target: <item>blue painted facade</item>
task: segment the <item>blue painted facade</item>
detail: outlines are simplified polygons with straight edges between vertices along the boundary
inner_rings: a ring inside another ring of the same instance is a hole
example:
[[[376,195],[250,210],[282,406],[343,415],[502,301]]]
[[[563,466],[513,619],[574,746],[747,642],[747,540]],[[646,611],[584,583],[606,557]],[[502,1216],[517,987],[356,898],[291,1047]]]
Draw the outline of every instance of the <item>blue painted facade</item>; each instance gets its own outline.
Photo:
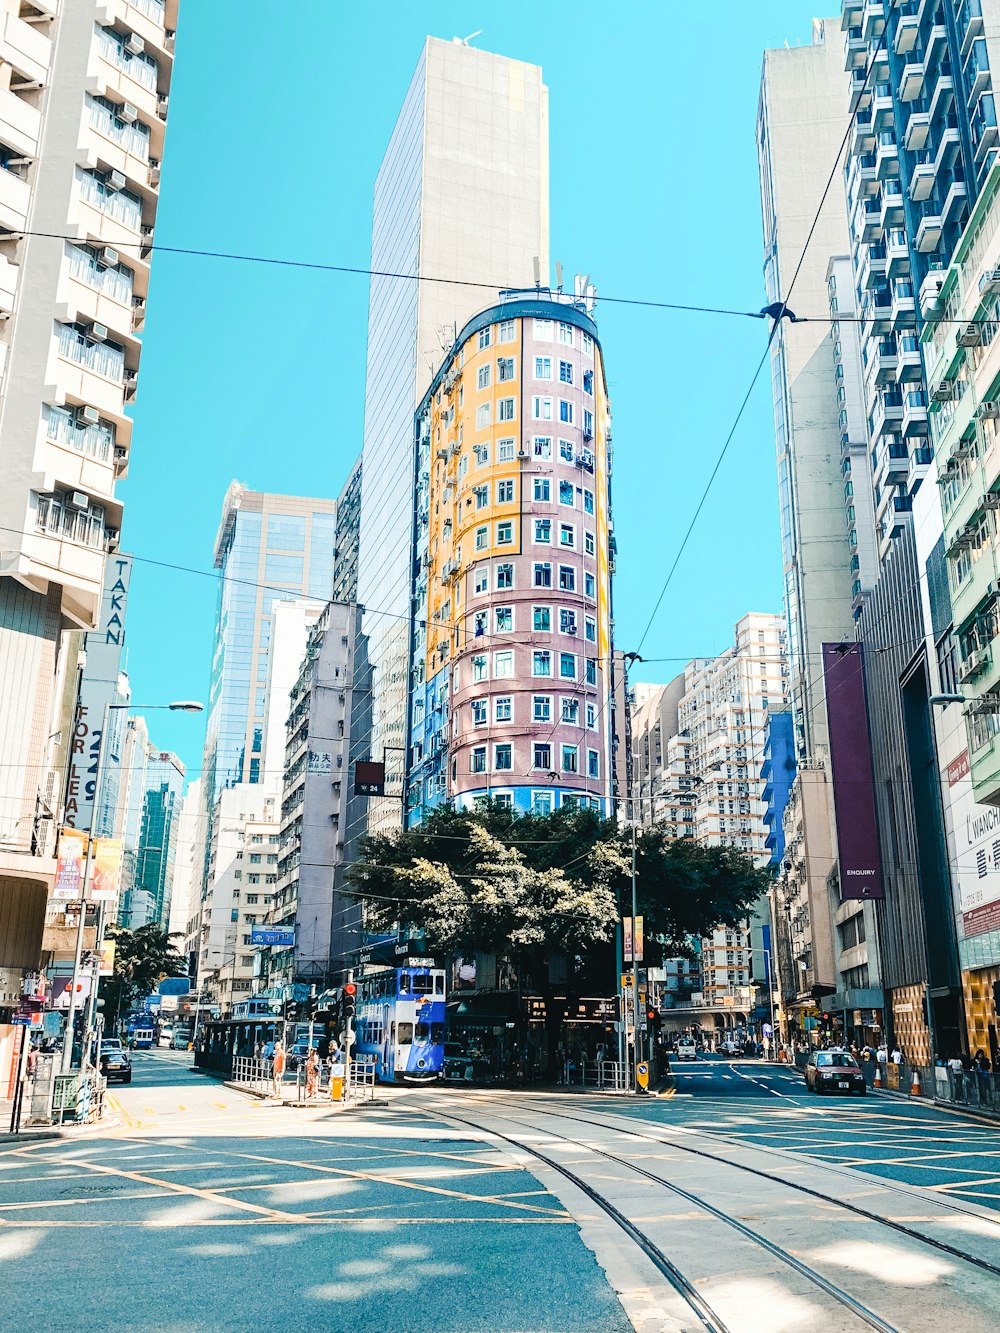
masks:
[[[793,717],[790,710],[772,712],[769,717],[763,762],[760,775],[764,782],[762,798],[766,804],[764,822],[768,829],[765,844],[770,854],[769,866],[775,872],[779,869],[784,856],[785,846],[783,818],[796,772]]]

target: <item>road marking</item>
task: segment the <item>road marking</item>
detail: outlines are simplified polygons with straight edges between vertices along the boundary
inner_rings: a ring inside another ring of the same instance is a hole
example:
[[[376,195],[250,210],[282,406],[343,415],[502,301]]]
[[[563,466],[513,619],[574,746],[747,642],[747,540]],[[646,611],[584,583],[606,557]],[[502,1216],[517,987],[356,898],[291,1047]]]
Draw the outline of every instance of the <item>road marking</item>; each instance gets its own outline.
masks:
[[[0,1229],[33,1230],[68,1228],[119,1228],[128,1227],[151,1229],[213,1227],[276,1226],[276,1222],[267,1218],[186,1219],[177,1222],[118,1219],[113,1221],[63,1220],[44,1221],[38,1220],[10,1221],[0,1218]],[[512,1216],[482,1217],[478,1216],[441,1218],[408,1216],[404,1218],[384,1217],[377,1219],[380,1226],[393,1226],[408,1229],[422,1225],[440,1225],[473,1224],[547,1226],[553,1225],[576,1226],[578,1221],[599,1221],[598,1216],[580,1213],[576,1216]],[[338,1214],[333,1216],[321,1215],[293,1215],[282,1225],[299,1226],[339,1226],[355,1224],[370,1231],[374,1222],[370,1216],[347,1216]]]

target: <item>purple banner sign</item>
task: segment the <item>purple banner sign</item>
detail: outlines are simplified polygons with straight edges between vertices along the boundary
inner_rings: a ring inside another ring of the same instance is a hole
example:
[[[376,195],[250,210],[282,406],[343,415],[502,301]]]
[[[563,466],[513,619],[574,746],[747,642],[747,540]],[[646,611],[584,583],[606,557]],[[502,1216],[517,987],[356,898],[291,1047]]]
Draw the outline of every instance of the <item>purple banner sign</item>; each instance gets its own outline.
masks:
[[[863,669],[862,645],[856,644],[823,644],[823,658],[830,745],[831,769],[838,843],[841,900],[876,899],[884,896],[875,808],[875,798]]]

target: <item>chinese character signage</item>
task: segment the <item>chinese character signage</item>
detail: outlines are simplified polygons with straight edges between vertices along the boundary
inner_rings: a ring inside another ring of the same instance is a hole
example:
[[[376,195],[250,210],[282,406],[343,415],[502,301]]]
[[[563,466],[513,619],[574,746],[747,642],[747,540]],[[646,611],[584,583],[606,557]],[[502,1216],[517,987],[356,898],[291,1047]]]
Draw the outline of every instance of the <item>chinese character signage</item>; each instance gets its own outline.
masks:
[[[52,896],[57,899],[75,900],[83,897],[83,877],[86,853],[87,835],[70,829],[63,829],[59,837],[56,874]]]

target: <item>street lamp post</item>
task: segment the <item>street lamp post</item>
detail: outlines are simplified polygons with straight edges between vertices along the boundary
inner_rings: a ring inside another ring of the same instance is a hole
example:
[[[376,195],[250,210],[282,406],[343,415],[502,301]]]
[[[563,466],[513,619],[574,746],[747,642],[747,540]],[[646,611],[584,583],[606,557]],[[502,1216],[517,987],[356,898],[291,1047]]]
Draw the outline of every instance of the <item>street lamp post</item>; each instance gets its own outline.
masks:
[[[107,755],[107,741],[111,712],[116,711],[150,711],[160,709],[189,713],[202,712],[203,704],[195,701],[178,701],[161,705],[141,705],[126,703],[105,705],[97,754],[93,811],[90,829],[87,834],[87,844],[81,888],[81,908],[77,931],[61,1066],[63,1073],[68,1073],[71,1067],[77,988],[80,983],[87,900],[96,837],[95,822],[102,795]],[[87,1014],[81,1041],[81,1068],[86,1057],[90,1029],[96,1009],[97,999],[96,990],[99,979],[99,962],[92,977],[92,995],[88,997]],[[103,940],[104,922],[103,904],[99,904],[96,922],[95,952],[99,955]]]

